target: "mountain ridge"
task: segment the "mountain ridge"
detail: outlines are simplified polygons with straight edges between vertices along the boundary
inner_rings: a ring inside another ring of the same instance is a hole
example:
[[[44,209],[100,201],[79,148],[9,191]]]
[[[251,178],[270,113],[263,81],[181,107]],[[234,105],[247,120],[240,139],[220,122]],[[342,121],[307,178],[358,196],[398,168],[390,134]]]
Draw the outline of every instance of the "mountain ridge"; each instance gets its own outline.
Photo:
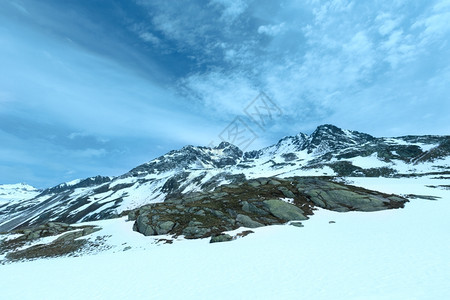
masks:
[[[178,150],[173,150],[146,163],[140,165],[117,177],[97,176],[61,184],[44,190],[34,198],[17,200],[4,204],[0,204],[0,231],[51,221],[66,221],[71,223],[115,217],[128,210],[152,203],[163,202],[169,194],[173,195],[213,189],[218,186],[258,177],[321,176],[373,176],[377,177],[414,176],[431,173],[444,175],[449,174],[450,136],[409,136],[389,138],[384,137],[380,138],[356,131],[342,129],[330,124],[320,125],[311,135],[300,133],[294,136],[286,136],[273,145],[256,151],[245,152],[230,143],[223,142],[214,148],[188,145]]]

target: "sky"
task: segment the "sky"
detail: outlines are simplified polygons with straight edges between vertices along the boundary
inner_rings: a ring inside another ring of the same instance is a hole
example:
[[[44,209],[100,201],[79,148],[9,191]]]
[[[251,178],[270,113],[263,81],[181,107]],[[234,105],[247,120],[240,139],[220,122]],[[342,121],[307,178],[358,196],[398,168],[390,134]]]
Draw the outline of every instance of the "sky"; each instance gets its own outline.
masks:
[[[257,149],[275,143],[282,137],[303,132],[309,134],[320,124],[330,124],[379,136],[398,136],[412,134],[450,134],[450,0],[421,1],[383,0],[376,1],[214,0],[169,1],[157,0],[2,0],[0,4],[0,184],[23,182],[44,188],[75,179],[98,175],[116,176],[169,151],[188,145],[216,145],[224,140],[237,144],[246,150]],[[243,132],[247,135],[238,138],[230,133]]]

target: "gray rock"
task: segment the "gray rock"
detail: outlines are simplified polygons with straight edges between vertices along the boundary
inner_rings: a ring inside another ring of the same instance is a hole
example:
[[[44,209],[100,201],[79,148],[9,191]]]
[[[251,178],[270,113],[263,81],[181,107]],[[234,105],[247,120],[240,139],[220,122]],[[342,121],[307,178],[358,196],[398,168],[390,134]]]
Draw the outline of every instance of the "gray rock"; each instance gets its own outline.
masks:
[[[83,236],[83,232],[82,230],[78,230],[73,232],[69,232],[65,234],[64,234],[55,240],[55,242],[59,242],[60,241],[65,242],[69,242],[74,240],[75,239]]]
[[[210,242],[210,243],[223,242],[230,241],[234,238],[228,234],[221,234],[219,235],[218,235],[211,237]]]
[[[219,192],[214,194],[210,197],[213,199],[217,199],[222,198],[228,195],[228,193],[226,192]]]
[[[248,184],[253,187],[257,187],[261,185],[261,183],[255,180],[256,181],[250,181]]]
[[[139,216],[135,222],[136,227],[137,231],[145,235],[145,236],[149,236],[156,235],[156,232],[154,228],[149,224],[149,220],[147,216],[143,215],[139,215]]]
[[[271,200],[265,200],[264,202],[265,206],[273,216],[287,221],[302,220],[307,220],[307,217],[304,216],[304,212],[299,208],[293,205],[278,199]]]
[[[128,214],[128,221],[135,221],[137,218],[137,211],[130,211]]]
[[[241,224],[245,227],[251,228],[255,228],[264,226],[264,225],[260,223],[253,220],[248,216],[240,214],[238,214],[236,218],[236,221]]]
[[[270,180],[269,179],[268,184],[275,185],[279,185],[282,183],[280,181],[276,180],[272,180],[274,179]]]
[[[317,196],[311,196],[310,200],[317,206],[323,208],[327,208],[327,204],[323,201],[321,199],[319,195],[315,195]]]
[[[250,213],[260,215],[262,216],[267,215],[267,212],[262,209],[261,209],[257,207],[253,204],[246,201],[244,201],[240,204],[242,204],[242,210],[248,213]]]
[[[35,231],[30,233],[26,236],[27,241],[28,240],[32,240],[40,238],[40,233],[42,232],[38,231]]]
[[[218,210],[210,209],[208,211],[213,215],[217,217],[223,219],[221,218],[225,218],[225,214],[222,212]]]
[[[300,222],[291,222],[290,225],[297,227],[304,227],[304,225]]]
[[[84,228],[82,232],[83,236],[91,234],[100,230],[102,229],[99,227],[87,227],[85,228]]]
[[[189,222],[188,226],[196,226],[203,225],[203,223],[198,221],[195,219],[193,219],[193,220]]]
[[[206,216],[206,215],[205,211],[201,209],[201,210],[198,211],[194,213],[195,215]]]
[[[227,209],[228,214],[233,218],[236,218],[237,214],[235,211],[231,209]]]
[[[142,228],[143,229],[138,232],[140,232],[146,236],[150,236],[157,235],[156,231],[154,227],[150,225],[146,225],[146,226]]]
[[[376,211],[386,209],[386,205],[391,200],[379,195],[373,195],[361,192],[349,190],[348,188],[335,183],[328,182],[319,187],[304,191],[310,196],[313,203],[320,207],[336,211],[343,212],[349,211],[351,209],[361,211]]]
[[[189,226],[183,229],[182,233],[186,238],[199,238],[210,232],[210,229],[201,227],[193,226]]]
[[[288,188],[284,187],[278,187],[278,190],[282,192],[285,197],[290,198],[295,198],[295,196]]]
[[[266,185],[267,184],[269,180],[266,178],[257,178],[259,179],[255,179],[258,180],[261,184],[262,185]]]
[[[166,222],[159,223],[155,230],[158,235],[166,234],[170,232],[173,228],[175,224],[174,222],[170,221],[164,221]]]

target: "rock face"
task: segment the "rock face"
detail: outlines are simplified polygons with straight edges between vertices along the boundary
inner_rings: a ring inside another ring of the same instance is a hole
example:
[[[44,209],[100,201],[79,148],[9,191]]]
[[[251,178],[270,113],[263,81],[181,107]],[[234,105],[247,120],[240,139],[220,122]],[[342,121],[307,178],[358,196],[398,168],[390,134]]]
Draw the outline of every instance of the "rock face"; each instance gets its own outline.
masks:
[[[407,200],[395,195],[388,195],[319,178],[291,177],[293,178],[261,178],[243,181],[238,184],[230,184],[217,187],[214,191],[204,192],[197,192],[166,199],[165,202],[145,206],[129,212],[128,219],[135,221],[133,229],[147,236],[169,234],[177,236],[182,235],[189,239],[221,236],[222,232],[236,229],[240,227],[253,228],[276,224],[282,224],[292,221],[300,221],[307,220],[309,215],[312,215],[315,207],[319,207],[341,212],[353,210],[364,211],[372,211],[403,207]]]

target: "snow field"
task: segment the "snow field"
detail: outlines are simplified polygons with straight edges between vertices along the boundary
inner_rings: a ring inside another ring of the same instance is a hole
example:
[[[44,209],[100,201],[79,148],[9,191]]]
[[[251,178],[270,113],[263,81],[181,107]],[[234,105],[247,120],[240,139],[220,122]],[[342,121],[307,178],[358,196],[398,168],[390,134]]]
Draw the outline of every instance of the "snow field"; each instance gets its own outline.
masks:
[[[107,242],[117,246],[111,250],[94,255],[75,258],[48,259],[0,266],[0,278],[3,299],[236,299],[376,299],[450,299],[448,280],[450,276],[450,242],[448,235],[450,224],[450,190],[425,187],[425,185],[447,185],[449,180],[438,180],[429,178],[409,179],[365,178],[351,178],[354,184],[389,193],[432,195],[442,197],[437,201],[415,199],[406,205],[405,209],[366,213],[357,212],[341,213],[320,210],[309,220],[303,222],[304,228],[285,225],[252,229],[255,233],[231,242],[209,244],[209,240],[182,240],[169,244],[154,243],[154,238],[146,237],[131,231],[132,222],[126,222],[122,219],[93,222],[104,226],[103,235],[112,235]],[[132,250],[122,251],[125,246],[131,246]]]

